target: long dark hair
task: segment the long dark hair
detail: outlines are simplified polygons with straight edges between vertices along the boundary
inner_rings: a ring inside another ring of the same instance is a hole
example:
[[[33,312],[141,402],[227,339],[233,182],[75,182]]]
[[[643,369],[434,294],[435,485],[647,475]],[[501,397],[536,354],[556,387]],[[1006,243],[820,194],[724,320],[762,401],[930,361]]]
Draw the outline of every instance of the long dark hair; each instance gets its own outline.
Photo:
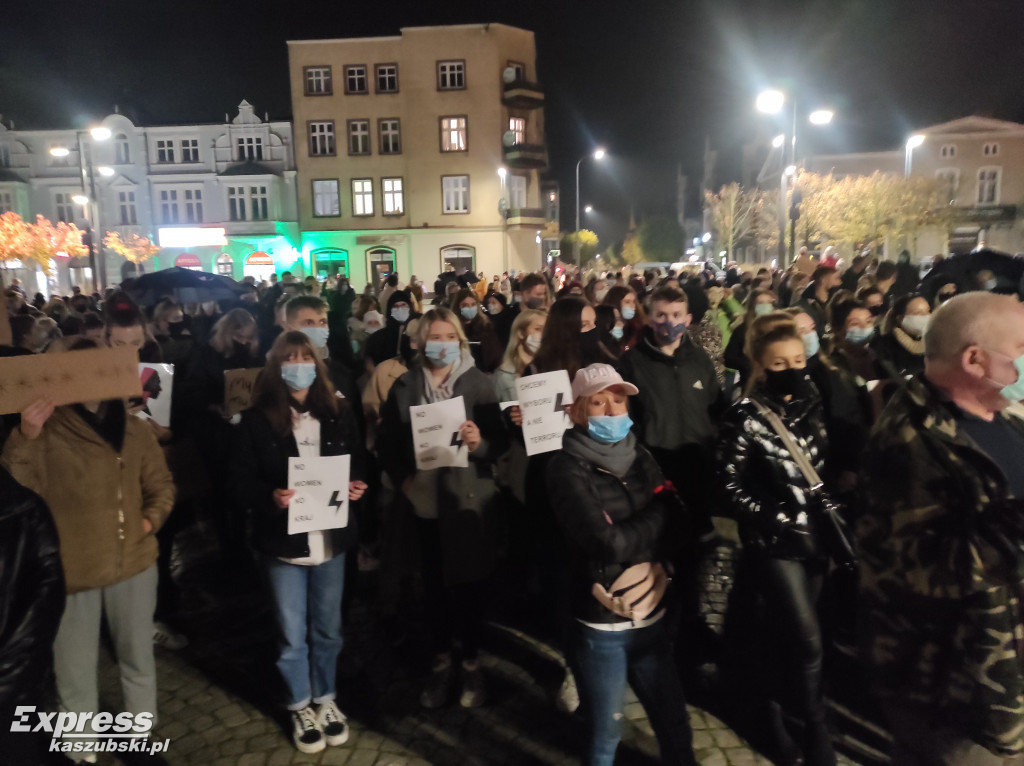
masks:
[[[580,348],[581,320],[582,310],[589,305],[582,298],[571,296],[558,299],[551,307],[542,337],[541,346],[532,362],[538,373],[566,369],[571,379],[584,364]],[[601,359],[600,361],[611,361],[611,359]]]
[[[469,328],[475,333],[484,332],[491,323],[487,315],[484,313],[482,303],[476,293],[472,290],[467,288],[463,288],[452,298],[450,307],[452,311],[463,322],[465,327]],[[465,320],[461,314],[461,304],[467,298],[474,300],[478,310],[476,317],[471,320]]]
[[[309,338],[303,332],[291,331],[280,334],[268,354],[266,364],[259,376],[254,387],[252,408],[262,413],[270,423],[274,432],[280,436],[287,436],[293,429],[290,400],[290,391],[281,374],[282,362],[296,349],[305,350],[316,365],[316,377],[309,389],[305,405],[312,416],[321,422],[338,415],[340,407],[336,391],[329,378],[327,369]]]

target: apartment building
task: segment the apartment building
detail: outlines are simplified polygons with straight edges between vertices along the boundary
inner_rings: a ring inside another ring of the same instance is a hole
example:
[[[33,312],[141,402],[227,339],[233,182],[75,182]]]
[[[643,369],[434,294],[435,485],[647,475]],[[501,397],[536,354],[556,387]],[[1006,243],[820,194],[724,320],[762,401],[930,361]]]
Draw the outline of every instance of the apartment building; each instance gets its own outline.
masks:
[[[428,283],[449,265],[492,275],[511,269],[530,271],[541,267],[540,233],[552,212],[558,211],[557,188],[542,187],[539,174],[549,167],[544,137],[544,94],[537,81],[534,33],[499,23],[401,29],[400,36],[290,41],[288,45],[298,177],[297,191],[303,260],[319,275],[347,274],[357,286],[397,270],[405,279],[414,274]]]

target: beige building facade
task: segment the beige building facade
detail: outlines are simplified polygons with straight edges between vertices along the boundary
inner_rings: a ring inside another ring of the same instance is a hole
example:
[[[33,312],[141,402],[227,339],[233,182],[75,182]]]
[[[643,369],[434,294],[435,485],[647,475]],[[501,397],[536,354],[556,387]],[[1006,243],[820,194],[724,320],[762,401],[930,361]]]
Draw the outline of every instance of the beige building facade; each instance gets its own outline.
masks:
[[[532,271],[541,267],[540,233],[555,203],[547,197],[558,192],[541,188],[540,173],[549,167],[544,136],[544,94],[537,82],[534,33],[497,23],[443,27],[406,28],[393,37],[290,41],[288,45],[298,178],[297,189],[303,260],[311,272],[323,275],[345,273],[357,287],[396,269],[404,280],[414,274],[429,286],[446,265],[465,266],[490,278],[506,270]]]

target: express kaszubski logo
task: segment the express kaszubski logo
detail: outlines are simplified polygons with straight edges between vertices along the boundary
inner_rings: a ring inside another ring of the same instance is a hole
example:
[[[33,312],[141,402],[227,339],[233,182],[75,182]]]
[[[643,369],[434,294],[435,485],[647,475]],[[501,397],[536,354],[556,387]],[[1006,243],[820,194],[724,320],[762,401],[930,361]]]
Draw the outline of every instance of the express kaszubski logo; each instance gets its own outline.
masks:
[[[170,741],[148,742],[153,726],[153,713],[130,714],[54,712],[37,711],[36,706],[17,706],[10,731],[14,733],[46,732],[52,734],[50,752],[147,752],[153,754],[166,751]]]

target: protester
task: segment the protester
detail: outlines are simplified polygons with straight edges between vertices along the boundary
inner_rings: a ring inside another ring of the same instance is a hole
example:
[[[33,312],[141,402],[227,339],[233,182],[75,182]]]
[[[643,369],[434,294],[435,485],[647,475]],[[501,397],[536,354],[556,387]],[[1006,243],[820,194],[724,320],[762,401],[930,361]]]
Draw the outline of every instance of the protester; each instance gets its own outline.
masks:
[[[515,318],[514,312],[507,308],[508,302],[504,294],[498,290],[486,296],[484,304],[488,317],[495,329],[501,348],[507,347],[511,333],[511,328]]]
[[[627,351],[635,346],[646,323],[646,317],[635,292],[630,287],[617,285],[609,289],[604,299],[603,303],[617,309],[622,320],[624,333],[621,342],[622,352]]]
[[[565,369],[571,377],[581,368],[596,362],[612,362],[612,358],[601,346],[596,327],[596,314],[594,308],[578,297],[570,296],[558,300],[551,306],[542,337],[541,346],[529,368],[529,374]]]
[[[357,422],[361,422],[360,392],[355,380],[354,363],[349,346],[348,360],[339,358],[330,353],[330,345],[329,311],[328,304],[321,298],[310,295],[294,297],[286,304],[284,328],[286,332],[301,332],[309,338],[319,357],[325,364],[331,384],[348,402],[352,412],[356,414]],[[348,345],[343,343],[342,349]]]
[[[888,371],[883,368],[869,342],[875,337],[875,321],[867,307],[863,304],[856,301],[847,301],[831,307],[831,324],[834,334],[834,347],[830,356],[831,362],[837,367],[866,383],[885,379],[889,377]]]
[[[724,351],[724,363],[727,368],[735,370],[739,373],[739,383],[741,389],[745,389],[750,375],[751,363],[745,353],[746,333],[756,317],[770,313],[776,309],[777,296],[769,289],[754,289],[748,296],[745,303],[745,311],[741,318],[732,327],[729,342]]]
[[[889,376],[895,379],[906,376],[919,374],[924,371],[924,335],[930,318],[931,310],[927,300],[919,295],[909,294],[898,298],[882,323],[881,333],[871,340],[870,344],[881,364],[889,368]]]
[[[472,289],[462,289],[455,295],[452,310],[459,315],[463,331],[470,345],[470,349],[477,367],[485,373],[492,373],[502,361],[502,347],[493,326],[487,316],[480,308],[480,301]]]
[[[383,329],[370,335],[366,343],[365,355],[368,365],[376,365],[395,356],[408,351],[408,340],[406,336],[405,327],[408,321],[415,316],[412,312],[411,299],[407,291],[397,289],[392,291],[386,304],[386,323]]]
[[[807,311],[815,321],[815,325],[823,331],[826,329],[828,319],[826,309],[832,291],[839,288],[841,278],[835,269],[827,266],[818,266],[813,272],[812,281],[804,291],[798,305]]]

